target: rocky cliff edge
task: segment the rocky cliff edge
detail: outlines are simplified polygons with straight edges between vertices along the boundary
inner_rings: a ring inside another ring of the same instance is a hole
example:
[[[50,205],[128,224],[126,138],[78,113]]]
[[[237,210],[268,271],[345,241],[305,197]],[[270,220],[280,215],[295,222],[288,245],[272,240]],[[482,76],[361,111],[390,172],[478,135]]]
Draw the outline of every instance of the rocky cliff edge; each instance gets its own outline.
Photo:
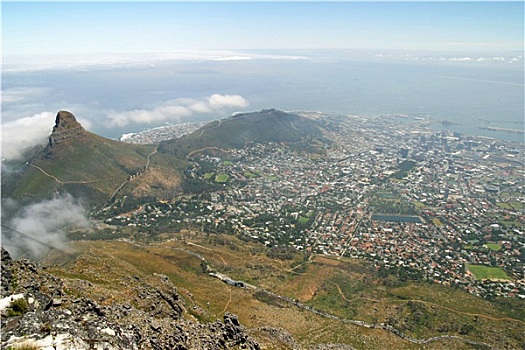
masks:
[[[1,248],[1,278],[0,299],[1,325],[1,348],[68,349],[259,349],[259,345],[249,337],[235,315],[227,313],[222,320],[207,324],[202,324],[187,320],[183,316],[185,307],[175,288],[166,276],[157,274],[147,280],[134,276],[137,293],[142,297],[139,305],[113,303],[101,306],[89,298],[82,295],[82,283],[89,285],[88,281],[77,281],[73,293],[62,279],[48,273],[28,260],[13,261],[7,251]]]

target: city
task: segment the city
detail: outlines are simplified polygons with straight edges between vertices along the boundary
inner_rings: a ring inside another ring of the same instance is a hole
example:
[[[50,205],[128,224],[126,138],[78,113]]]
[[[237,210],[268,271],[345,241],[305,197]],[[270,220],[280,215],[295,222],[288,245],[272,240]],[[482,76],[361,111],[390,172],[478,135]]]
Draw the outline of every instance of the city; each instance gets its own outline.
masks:
[[[342,119],[342,127],[330,129],[332,143],[318,144],[314,153],[286,144],[255,144],[218,155],[202,153],[192,156],[193,165],[184,171],[199,194],[179,198],[172,202],[165,201],[145,204],[138,209],[122,212],[122,200],[104,213],[105,221],[115,233],[122,226],[135,227],[138,234],[153,235],[189,227],[211,233],[236,234],[272,247],[292,248],[310,254],[319,254],[365,259],[371,263],[383,274],[394,273],[402,279],[422,280],[457,287],[484,298],[507,297],[525,298],[524,259],[525,231],[525,188],[523,156],[523,146],[487,138],[469,137],[445,130],[429,129],[429,121],[398,116],[375,118],[350,116]],[[302,113],[307,117],[320,120],[329,124],[332,117],[316,113]]]

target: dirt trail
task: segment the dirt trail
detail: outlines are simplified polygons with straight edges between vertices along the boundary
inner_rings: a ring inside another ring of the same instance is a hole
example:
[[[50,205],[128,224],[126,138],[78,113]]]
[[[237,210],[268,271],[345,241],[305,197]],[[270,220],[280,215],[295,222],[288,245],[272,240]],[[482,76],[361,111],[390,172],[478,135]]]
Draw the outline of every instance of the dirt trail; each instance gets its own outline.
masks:
[[[220,120],[217,121],[219,122],[217,126],[214,127],[209,129],[201,130],[201,132],[199,136],[199,137],[202,136],[205,131],[214,129],[219,128],[222,123],[222,122],[221,118]]]
[[[215,317],[219,317],[220,315],[224,315],[228,309],[229,306],[232,300],[232,288],[228,286],[227,287],[227,288],[229,292],[229,299],[221,313]]]
[[[212,149],[221,151],[226,153],[230,152],[229,150],[218,148],[220,147],[212,146],[208,146],[206,147],[205,147],[195,150],[192,151],[186,155],[186,159],[188,159],[195,154],[199,153],[206,150],[210,150]]]
[[[30,163],[26,163],[26,164],[39,170],[46,176],[51,178],[55,180],[57,183],[62,184],[85,184],[95,182],[100,180],[77,181],[62,181],[60,180],[56,177],[48,173],[40,167]]]
[[[104,209],[107,205],[116,195],[130,180],[131,176],[122,183],[119,186],[108,198],[102,207]],[[151,156],[158,152],[158,148],[154,148],[156,149],[150,153],[147,157],[147,161],[143,171],[136,174],[133,176],[139,176],[145,173],[148,169],[150,165],[151,161]]]

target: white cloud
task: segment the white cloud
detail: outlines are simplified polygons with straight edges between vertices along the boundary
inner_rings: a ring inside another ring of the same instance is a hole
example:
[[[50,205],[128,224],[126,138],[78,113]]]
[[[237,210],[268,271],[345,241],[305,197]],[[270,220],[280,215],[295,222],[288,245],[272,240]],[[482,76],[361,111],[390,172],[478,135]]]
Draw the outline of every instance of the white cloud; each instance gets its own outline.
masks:
[[[211,113],[212,111],[210,104],[209,105],[208,101],[196,101],[192,103],[187,107],[190,109],[190,110],[196,113]]]
[[[48,112],[43,112],[29,117],[25,117],[2,124],[2,150],[1,148],[2,158],[9,160],[20,158],[24,151],[38,144],[45,144],[54,124],[55,114]]]
[[[214,59],[216,61],[233,61],[254,60],[305,60],[310,59],[305,56],[283,55],[256,54],[246,54],[240,53],[232,56],[227,55],[223,55]]]
[[[84,129],[90,130],[92,127],[92,122],[89,120],[82,118],[75,117],[77,121],[81,124]]]
[[[108,124],[109,127],[121,127],[131,123],[151,123],[169,121],[180,121],[183,119],[199,113],[214,113],[229,108],[242,108],[246,107],[250,104],[240,95],[226,95],[214,94],[201,100],[185,98],[171,100],[164,102],[161,106],[151,109],[137,109],[129,111],[120,112],[114,111],[109,112],[108,117],[110,121]]]
[[[246,56],[241,56],[237,55],[239,56],[233,56],[221,57],[214,59],[217,61],[238,61],[249,60],[253,59],[253,57],[245,55]]]
[[[461,62],[470,61],[474,60],[470,57],[452,57],[454,58],[450,58],[449,61],[456,61]]]
[[[29,250],[33,255],[38,257],[48,250],[45,244],[64,249],[65,236],[63,229],[68,226],[89,227],[89,222],[86,216],[86,211],[81,204],[70,195],[65,196],[30,204],[20,209],[15,217],[10,220],[10,225],[13,229],[33,238],[29,239],[15,232],[7,232],[10,234],[2,236],[7,239],[2,244],[9,246],[9,250],[14,256],[25,253]]]
[[[247,101],[242,97],[238,95],[224,95],[214,94],[208,97],[208,102],[210,106],[214,109],[219,109],[225,107],[238,107],[243,108],[248,106]]]

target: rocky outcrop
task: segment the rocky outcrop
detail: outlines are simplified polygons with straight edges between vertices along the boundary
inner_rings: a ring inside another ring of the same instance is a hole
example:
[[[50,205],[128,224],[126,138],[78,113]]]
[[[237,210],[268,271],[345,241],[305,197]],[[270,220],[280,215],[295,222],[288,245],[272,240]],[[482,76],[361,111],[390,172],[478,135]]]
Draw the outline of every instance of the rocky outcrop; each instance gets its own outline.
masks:
[[[165,275],[153,275],[146,278],[130,277],[130,283],[134,283],[134,290],[141,298],[127,303],[112,303],[101,305],[83,294],[83,290],[90,288],[90,281],[76,280],[73,290],[61,279],[48,273],[27,260],[13,261],[2,247],[2,285],[0,298],[1,324],[1,348],[17,347],[25,345],[41,349],[213,349],[259,349],[259,345],[249,337],[235,315],[226,313],[223,320],[207,324],[201,324],[184,318],[185,308],[176,288]]]
[[[12,288],[10,283],[12,280],[12,270],[13,262],[9,254],[5,249],[1,248],[1,287],[0,291],[1,295],[7,295],[11,294]]]
[[[74,115],[69,112],[65,111],[59,111],[56,117],[55,122],[52,133],[49,138],[49,146],[53,146],[53,145],[73,139],[78,136],[84,134],[86,131],[82,126],[76,119]]]

